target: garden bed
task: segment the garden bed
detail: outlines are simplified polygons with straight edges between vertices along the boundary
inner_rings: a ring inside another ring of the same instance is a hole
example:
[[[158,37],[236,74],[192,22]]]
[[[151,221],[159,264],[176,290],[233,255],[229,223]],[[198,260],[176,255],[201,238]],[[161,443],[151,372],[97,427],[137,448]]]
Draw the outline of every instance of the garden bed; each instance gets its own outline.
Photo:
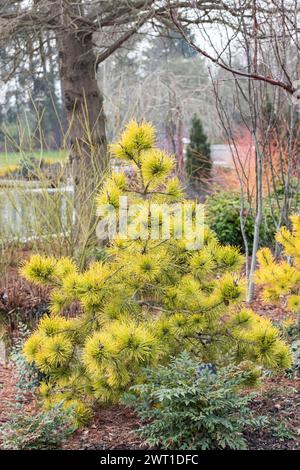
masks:
[[[261,449],[280,449],[300,450],[300,427],[298,418],[300,413],[300,380],[291,380],[284,377],[266,380],[257,397],[251,405],[257,416],[267,415],[274,423],[270,429],[265,428],[258,432],[245,434],[250,450]],[[88,426],[79,429],[61,445],[64,450],[107,450],[120,449],[127,450],[148,449],[147,444],[137,437],[132,431],[140,425],[139,419],[133,411],[121,405],[104,408],[98,408]],[[11,365],[0,365],[0,423],[7,421],[15,403],[15,385],[14,370]],[[26,409],[28,413],[34,408],[34,403],[28,402]],[[293,439],[288,438],[286,428],[290,430],[294,435]],[[275,430],[275,423],[278,424]]]
[[[300,380],[282,376],[265,380],[263,384],[251,406],[257,416],[267,415],[273,422],[272,429],[265,428],[258,432],[249,432],[246,437],[250,450],[259,449],[279,449],[300,450],[300,426],[299,422],[300,408]],[[81,450],[143,449],[148,448],[147,444],[132,432],[140,423],[138,418],[134,412],[122,405],[116,405],[108,407],[96,409],[93,417],[88,426],[79,429],[62,444],[62,449]],[[15,385],[14,368],[12,364],[0,365],[0,423],[7,421],[15,403],[16,390]],[[37,307],[38,299],[46,301],[48,297],[47,289],[33,293],[27,290],[27,282],[22,280],[22,284],[15,287],[24,301],[22,314],[26,315],[32,308]],[[288,314],[281,308],[265,304],[259,300],[254,300],[251,306],[258,313],[269,318],[275,322],[281,322]],[[10,280],[18,278],[16,271],[10,270]],[[26,408],[29,413],[35,405],[31,400]],[[293,433],[293,439],[287,438],[286,427]],[[279,425],[275,431],[275,424]]]
[[[282,376],[265,380],[251,406],[257,416],[267,415],[272,421],[271,428],[266,427],[259,431],[246,433],[246,439],[250,450],[259,449],[279,449],[300,450],[300,427],[299,423],[300,405],[300,380]],[[79,429],[61,444],[62,449],[82,450],[147,449],[147,444],[131,431],[141,425],[137,415],[130,409],[120,405],[115,405],[108,407],[95,409],[93,417],[88,425]],[[49,288],[36,287],[26,281],[19,276],[16,268],[9,268],[6,277],[1,279],[0,286],[0,307],[10,319],[15,318],[14,322],[9,324],[11,331],[16,325],[16,321],[22,319],[33,326],[40,314],[41,306],[44,308],[49,300]],[[14,409],[16,401],[16,381],[13,364],[9,363],[5,365],[0,365],[0,424],[7,422]],[[259,300],[259,289],[256,290],[257,298],[252,302],[251,308],[262,316],[269,318],[276,323],[281,323],[289,314],[281,307],[276,307],[266,304]],[[30,413],[35,409],[36,403],[31,398],[25,406],[25,411]],[[8,333],[15,334],[14,330]]]

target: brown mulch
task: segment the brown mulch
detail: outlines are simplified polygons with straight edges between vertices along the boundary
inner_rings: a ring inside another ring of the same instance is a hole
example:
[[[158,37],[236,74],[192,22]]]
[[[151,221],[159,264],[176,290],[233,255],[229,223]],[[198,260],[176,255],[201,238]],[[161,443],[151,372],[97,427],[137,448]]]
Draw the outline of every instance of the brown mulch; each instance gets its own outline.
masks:
[[[0,364],[0,424],[6,422],[8,418],[12,411],[15,400],[16,391],[15,386],[15,380],[14,376],[12,372],[12,367],[9,365],[4,365]]]
[[[266,303],[261,300],[258,297],[246,306],[249,307],[253,310],[260,315],[268,318],[274,322],[280,322],[292,316],[290,312],[287,311],[283,305],[277,305],[277,306],[270,304]],[[293,318],[297,317],[293,313]]]
[[[259,394],[252,402],[251,407],[257,417],[266,416],[272,424],[259,431],[244,433],[248,443],[249,450],[281,450],[285,449],[290,450],[300,450],[300,379],[291,380],[285,377],[278,377],[264,380],[263,386]],[[285,437],[285,427],[293,434],[293,439]],[[281,431],[275,430],[279,425],[282,429]]]
[[[87,427],[78,430],[63,444],[62,449],[98,450],[127,449],[129,450],[148,449],[147,445],[133,433],[133,429],[138,428],[140,424],[139,420],[134,412],[122,405],[117,405],[107,408],[101,408],[96,410],[92,421]]]

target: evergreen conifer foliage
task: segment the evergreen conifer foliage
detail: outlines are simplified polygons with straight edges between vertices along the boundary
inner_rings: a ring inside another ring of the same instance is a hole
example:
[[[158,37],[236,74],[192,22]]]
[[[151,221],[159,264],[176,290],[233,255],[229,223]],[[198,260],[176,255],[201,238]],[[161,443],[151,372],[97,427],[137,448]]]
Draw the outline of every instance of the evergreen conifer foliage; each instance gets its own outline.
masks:
[[[173,232],[167,240],[116,237],[109,242],[104,261],[94,262],[82,273],[70,258],[57,259],[35,255],[22,267],[22,274],[31,282],[52,286],[50,315],[42,319],[24,347],[25,357],[43,373],[45,378],[39,389],[48,408],[63,400],[66,407],[73,407],[78,414],[77,422],[82,423],[89,417],[89,409],[95,400],[102,402],[118,402],[123,393],[131,386],[144,380],[144,368],[163,363],[173,356],[187,349],[202,362],[224,363],[227,353],[236,363],[248,361],[276,369],[288,366],[290,361],[289,351],[278,332],[268,321],[247,310],[240,311],[238,306],[244,297],[244,282],[240,274],[243,258],[236,248],[219,244],[213,232],[205,228],[203,245],[195,251],[184,240],[176,238]],[[98,205],[108,203],[117,209],[120,196],[127,196],[129,202],[148,208],[151,202],[167,204],[184,200],[179,180],[173,175],[174,159],[155,146],[155,131],[149,123],[131,121],[118,141],[110,146],[114,157],[124,159],[131,164],[136,176],[132,184],[123,173],[112,173],[102,188],[97,201]],[[80,303],[82,313],[75,318],[67,318],[68,307],[74,302]],[[265,334],[273,337],[272,350],[264,340]],[[147,210],[147,218],[137,220],[149,231]]]
[[[192,183],[196,187],[206,185],[211,176],[212,163],[211,158],[211,151],[207,136],[204,131],[202,123],[199,117],[195,114],[192,119],[190,134],[190,142],[187,148],[186,159],[186,172]]]
[[[277,233],[276,238],[277,242],[281,244],[283,248],[283,258],[279,261],[275,259],[270,249],[266,248],[262,248],[258,253],[259,268],[256,272],[256,283],[263,287],[263,299],[268,302],[272,303],[283,302],[288,310],[294,313],[300,313],[300,215],[294,215],[290,217],[292,224],[292,230],[288,230],[286,227],[282,227]]]

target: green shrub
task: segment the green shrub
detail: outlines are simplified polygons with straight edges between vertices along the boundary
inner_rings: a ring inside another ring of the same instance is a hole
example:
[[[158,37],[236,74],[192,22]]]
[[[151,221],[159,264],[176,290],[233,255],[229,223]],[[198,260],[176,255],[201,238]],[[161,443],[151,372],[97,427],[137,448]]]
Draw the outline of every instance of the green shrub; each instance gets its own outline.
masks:
[[[22,407],[14,413],[7,422],[0,427],[0,439],[2,449],[17,450],[40,450],[57,448],[66,437],[72,433],[75,429],[70,416],[64,409],[62,405],[58,405],[49,411],[41,410],[34,413],[26,413]]]
[[[174,358],[168,366],[161,366],[153,370],[147,370],[145,383],[132,388],[133,394],[125,396],[125,403],[133,407],[141,418],[144,424],[137,431],[150,445],[175,449],[243,449],[247,447],[243,432],[247,428],[252,427],[257,428],[266,422],[265,418],[254,419],[248,405],[254,394],[240,394],[239,389],[250,377],[251,373],[232,367],[221,368],[217,372],[211,364],[200,364],[191,358],[188,353],[184,351],[178,358]]]
[[[244,243],[240,223],[240,219],[241,201],[239,193],[227,191],[221,191],[213,194],[206,199],[205,208],[206,222],[215,233],[222,244],[228,244],[237,246],[244,250]],[[269,201],[265,202],[263,212],[263,221],[261,225],[260,236],[260,246],[272,246],[274,243],[274,236],[276,231],[276,227],[274,219],[271,214]],[[249,207],[246,203],[245,210],[247,216],[244,221],[245,225],[245,231],[249,245],[250,252],[252,249],[252,244],[254,233],[254,228],[255,216],[249,211]],[[275,215],[276,218],[276,210]]]

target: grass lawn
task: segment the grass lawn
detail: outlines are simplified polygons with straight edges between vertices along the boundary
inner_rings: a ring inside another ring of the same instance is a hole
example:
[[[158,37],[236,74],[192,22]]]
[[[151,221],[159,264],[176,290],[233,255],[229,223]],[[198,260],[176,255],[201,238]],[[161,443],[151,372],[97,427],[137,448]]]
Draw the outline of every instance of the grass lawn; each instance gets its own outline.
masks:
[[[20,160],[26,156],[32,156],[37,159],[42,158],[47,162],[64,161],[67,159],[67,154],[66,150],[59,150],[55,151],[51,150],[45,150],[41,152],[39,151],[31,151],[19,153],[17,152],[10,153],[0,152],[0,171],[7,170],[12,167],[12,169],[20,163]]]

